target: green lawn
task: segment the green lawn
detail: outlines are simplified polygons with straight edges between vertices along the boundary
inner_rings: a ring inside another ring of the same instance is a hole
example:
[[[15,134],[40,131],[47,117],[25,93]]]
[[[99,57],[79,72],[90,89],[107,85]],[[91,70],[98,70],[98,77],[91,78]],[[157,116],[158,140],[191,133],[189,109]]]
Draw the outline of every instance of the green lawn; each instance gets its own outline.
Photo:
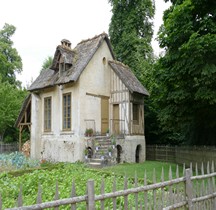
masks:
[[[143,163],[132,164],[126,163],[122,164],[118,164],[114,166],[105,168],[103,169],[102,170],[106,172],[110,172],[115,174],[118,175],[125,175],[128,177],[134,177],[136,172],[139,179],[143,179],[146,172],[147,179],[151,181],[152,183],[153,177],[154,172],[155,170],[156,180],[158,182],[162,181],[161,180],[161,176],[162,170],[163,167],[164,173],[164,179],[167,180],[168,180],[169,176],[169,171],[171,166],[172,173],[172,177],[175,178],[176,176],[176,171],[177,165],[172,163],[161,162],[155,161],[146,161]],[[183,166],[178,166],[179,172],[179,176],[182,176],[183,174]]]

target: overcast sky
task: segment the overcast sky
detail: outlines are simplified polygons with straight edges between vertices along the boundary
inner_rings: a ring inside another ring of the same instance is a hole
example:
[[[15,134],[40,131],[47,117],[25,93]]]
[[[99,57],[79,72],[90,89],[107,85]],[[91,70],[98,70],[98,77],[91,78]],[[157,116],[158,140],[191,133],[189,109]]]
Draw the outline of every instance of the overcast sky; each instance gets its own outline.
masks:
[[[24,86],[28,84],[38,76],[43,62],[48,56],[53,56],[57,45],[59,45],[61,40],[65,38],[71,41],[73,49],[77,44],[77,43],[84,39],[90,38],[103,32],[108,33],[108,29],[112,13],[111,12],[111,7],[107,0],[27,0],[0,0],[1,9],[0,18],[0,28],[1,30],[5,23],[11,24],[16,27],[16,31],[12,39],[14,42],[14,46],[18,51],[22,59],[23,66],[23,70],[22,74],[16,77],[21,80]],[[157,33],[159,27],[162,23],[162,16],[163,12],[169,5],[162,0],[155,0],[156,6],[156,12],[154,24],[155,26],[155,30]],[[159,48],[156,42],[153,42],[153,47],[156,54],[159,52]]]

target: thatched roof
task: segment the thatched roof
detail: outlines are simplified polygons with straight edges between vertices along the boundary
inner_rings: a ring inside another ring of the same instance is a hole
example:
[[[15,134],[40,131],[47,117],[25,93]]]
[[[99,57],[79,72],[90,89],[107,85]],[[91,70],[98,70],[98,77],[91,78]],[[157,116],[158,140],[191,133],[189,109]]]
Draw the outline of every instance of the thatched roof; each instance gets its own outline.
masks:
[[[80,42],[73,50],[59,46],[56,49],[56,50],[51,68],[43,71],[41,73],[38,77],[33,83],[28,90],[32,91],[41,89],[45,88],[77,81],[82,72],[85,68],[99,47],[100,47],[104,40],[107,42],[108,46],[113,57],[114,59],[114,55],[112,51],[110,42],[108,38],[108,34],[103,33],[99,35],[92,38],[93,39],[88,39]],[[72,66],[69,70],[62,72],[61,77],[59,74],[57,70],[59,57],[61,54],[64,58],[66,63],[68,63],[72,65]]]
[[[139,81],[132,72],[129,67],[125,65],[120,62],[116,61],[109,61],[109,64],[114,71],[119,77],[126,86],[130,91],[132,93],[139,93],[144,95],[149,96],[149,94],[148,92]]]
[[[96,36],[91,39],[89,39],[82,41],[73,49],[70,48],[71,44],[68,40],[62,40],[62,45],[57,46],[52,64],[50,69],[44,70],[33,83],[28,90],[33,91],[58,85],[65,84],[71,82],[76,82],[83,71],[96,52],[103,42],[105,40],[107,43],[114,60],[114,56],[109,39],[107,34],[103,33],[97,36]],[[148,92],[138,80],[129,68],[129,67],[119,62],[115,61],[109,61],[109,64],[130,91],[133,92],[142,94],[148,96],[149,94]],[[64,62],[65,64],[69,64],[69,69],[66,71],[64,71],[59,74],[59,66],[60,62]]]

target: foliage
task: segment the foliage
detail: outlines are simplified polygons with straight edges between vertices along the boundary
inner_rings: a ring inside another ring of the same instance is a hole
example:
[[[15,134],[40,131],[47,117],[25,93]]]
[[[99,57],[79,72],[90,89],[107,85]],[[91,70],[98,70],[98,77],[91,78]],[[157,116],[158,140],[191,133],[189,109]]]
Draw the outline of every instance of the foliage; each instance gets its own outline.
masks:
[[[15,85],[20,85],[20,81],[16,81],[16,77],[15,73],[20,73],[22,70],[22,63],[21,58],[15,48],[13,48],[13,40],[12,42],[11,37],[15,32],[16,28],[13,25],[5,24],[2,30],[0,30],[0,74],[4,82],[8,81],[10,84]]]
[[[0,141],[6,131],[7,135],[6,138],[7,142],[13,141],[16,137],[16,131],[13,127],[15,120],[17,116],[23,100],[26,94],[26,92],[20,89],[20,82],[16,80],[16,73],[20,73],[22,70],[22,63],[21,58],[15,48],[13,48],[13,42],[11,39],[12,35],[14,34],[16,29],[13,25],[5,24],[3,28],[0,31]]]
[[[91,128],[87,128],[85,132],[85,136],[92,136],[93,134],[93,129]]]
[[[15,87],[14,85],[9,84],[9,82],[3,82],[0,75],[0,97],[1,95],[0,104],[0,138],[4,136],[5,131],[13,126],[17,117],[23,100],[26,95],[26,91]]]
[[[53,60],[52,56],[48,56],[44,61],[42,65],[42,68],[40,72],[41,72],[47,69],[51,66]]]
[[[146,97],[145,110],[145,121],[146,139],[152,143],[153,139],[157,139],[159,134],[158,133],[159,127],[158,129],[157,113],[154,112],[159,109],[157,109],[156,103],[154,103],[154,91],[156,84],[154,78],[155,69],[154,68],[155,59],[153,55],[153,49],[152,51],[151,41],[153,33],[153,24],[152,20],[154,16],[155,8],[153,0],[137,0],[133,1],[129,0],[110,0],[112,7],[112,13],[113,13],[111,21],[109,28],[109,33],[111,42],[117,59],[121,61],[127,65],[132,69],[136,76],[147,89],[150,93],[150,97],[148,100]]]
[[[164,14],[164,25],[160,28],[159,38],[160,46],[165,49],[165,55],[159,59],[157,70],[155,77],[159,85],[158,92],[159,117],[161,128],[173,138],[181,142],[185,142],[189,140],[191,144],[215,144],[216,132],[216,68],[216,3],[209,0],[198,1],[196,0],[173,0],[172,5]]]
[[[31,167],[35,167],[40,165],[38,161],[25,157],[22,153],[16,152],[8,154],[0,154],[0,167],[9,167],[15,169],[22,169]]]
[[[144,76],[144,70],[148,71],[152,63],[152,52],[151,41],[153,32],[152,25],[152,21],[154,14],[155,9],[152,0],[109,0],[112,6],[112,13],[113,13],[109,27],[109,33],[111,42],[113,46],[113,49],[117,59],[118,60],[131,67],[131,68],[135,73],[139,80],[143,82]]]
[[[8,174],[0,174],[0,192],[2,196],[3,203],[3,207],[13,207],[18,196],[19,188],[22,183],[23,190],[24,204],[25,205],[35,204],[36,200],[37,193],[38,187],[38,183],[41,183],[43,192],[42,195],[42,201],[49,201],[53,200],[55,193],[55,182],[58,181],[58,185],[60,194],[60,198],[66,198],[70,197],[70,195],[72,180],[80,187],[76,187],[76,192],[77,196],[86,194],[86,184],[88,179],[95,179],[95,193],[100,194],[100,184],[103,177],[105,176],[106,180],[106,188],[107,192],[112,191],[112,182],[114,178],[114,175],[106,174],[100,172],[85,168],[84,165],[78,164],[65,164],[61,163],[63,164],[58,164],[58,167],[51,170],[36,170],[31,173],[27,174],[23,174],[22,176],[14,177]],[[117,188],[120,189],[123,187],[123,177],[117,177]],[[78,209],[83,209],[83,204],[78,205]],[[64,209],[67,209],[65,206]],[[82,174],[82,176],[79,175]]]
[[[112,192],[113,187],[113,183],[114,177],[116,180],[116,190],[120,190],[124,189],[124,177],[125,173],[120,172],[122,167],[126,172],[128,167],[130,172],[133,167],[135,167],[132,175],[131,172],[128,176],[129,180],[128,184],[128,188],[133,187],[134,185],[134,171],[138,170],[139,183],[143,185],[143,181],[145,166],[147,162],[140,164],[127,164],[121,165],[103,170],[95,170],[87,168],[84,164],[76,163],[77,164],[61,163],[55,164],[55,167],[51,166],[50,168],[42,169],[38,169],[31,171],[27,171],[30,173],[24,173],[19,176],[14,176],[9,173],[0,173],[0,192],[2,196],[3,208],[13,207],[15,203],[18,196],[20,186],[22,185],[23,193],[23,197],[24,205],[30,205],[36,202],[38,187],[39,182],[42,187],[42,202],[53,200],[55,193],[55,186],[57,180],[58,182],[59,194],[60,198],[70,198],[72,180],[75,182],[76,188],[76,196],[86,195],[86,184],[89,179],[93,179],[95,186],[95,194],[100,194],[100,188],[102,179],[106,180],[105,181],[105,192]],[[152,165],[161,171],[161,167],[168,164],[156,162]],[[148,172],[149,178],[154,176],[149,172],[153,172],[152,167],[150,169],[150,165],[154,162],[151,162],[147,168],[149,169]],[[123,198],[117,198],[117,204],[123,206]],[[77,204],[77,209],[84,209],[83,204]],[[105,207],[108,207],[110,200],[105,200]],[[98,202],[96,202],[96,209],[100,209],[100,206]],[[134,199],[134,196],[129,196],[129,200]],[[70,209],[69,205],[68,207],[64,206],[63,209]],[[165,169],[165,174],[168,173],[166,167]]]

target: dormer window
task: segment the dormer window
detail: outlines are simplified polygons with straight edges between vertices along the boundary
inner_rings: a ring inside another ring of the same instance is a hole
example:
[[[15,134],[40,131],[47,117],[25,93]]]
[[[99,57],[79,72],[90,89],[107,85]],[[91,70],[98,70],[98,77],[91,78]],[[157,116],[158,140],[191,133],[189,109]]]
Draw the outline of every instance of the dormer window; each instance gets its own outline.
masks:
[[[56,71],[59,71],[59,75],[61,76],[63,72],[68,70],[73,66],[73,62],[75,54],[75,50],[74,52],[71,48],[71,42],[68,40],[64,39],[61,41],[61,45],[58,46],[55,53],[52,65],[51,65],[50,69],[52,69]]]

